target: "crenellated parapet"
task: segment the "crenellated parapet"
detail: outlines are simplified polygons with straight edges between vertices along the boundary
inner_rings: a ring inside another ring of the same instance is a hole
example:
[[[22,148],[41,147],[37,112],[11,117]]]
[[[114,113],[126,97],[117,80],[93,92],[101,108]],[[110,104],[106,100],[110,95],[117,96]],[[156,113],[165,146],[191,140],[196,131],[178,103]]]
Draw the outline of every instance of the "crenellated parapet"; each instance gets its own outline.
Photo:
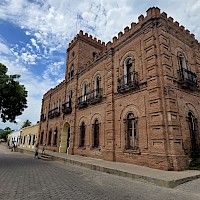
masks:
[[[105,42],[103,42],[95,37],[94,36],[94,39],[92,35],[88,35],[88,33],[84,33],[81,29],[79,33],[80,34],[77,34],[74,38],[69,44],[69,48],[73,46],[78,40],[78,39],[82,39],[86,40],[86,41],[91,43],[95,46],[97,46],[101,49],[104,49],[105,47]]]
[[[176,31],[182,35],[191,42],[200,45],[200,43],[195,39],[195,35],[191,33],[190,32],[187,28],[186,30],[185,27],[181,25],[176,21],[174,21],[172,17],[168,17],[166,13],[165,12],[161,13],[159,8],[157,7],[150,7],[146,12],[146,16],[141,15],[138,17],[138,21],[136,24],[135,22],[131,23],[131,27],[129,28],[128,26],[124,28],[124,32],[119,32],[118,35],[113,37],[112,41],[110,41],[106,44],[106,48],[109,49],[109,48],[113,48],[118,45],[123,41],[127,39],[133,35],[135,33],[148,21],[152,19],[164,19],[168,26],[172,28]]]
[[[93,64],[99,60],[103,56],[105,52],[111,48],[114,48],[131,38],[137,37],[137,34],[141,34],[145,31],[141,28],[145,25],[154,20],[153,26],[154,25],[158,26],[163,23],[167,28],[169,33],[180,35],[187,41],[191,44],[195,44],[198,48],[199,50],[200,46],[200,43],[195,39],[195,35],[191,33],[188,29],[185,29],[185,27],[181,25],[176,21],[174,21],[172,17],[169,16],[164,12],[161,13],[159,8],[157,7],[150,7],[146,12],[146,16],[142,15],[139,16],[137,22],[132,22],[130,26],[125,27],[123,33],[122,31],[112,38],[112,41],[107,42],[106,44],[100,40],[94,37],[94,38],[81,30],[80,31],[76,36],[69,44],[69,49],[74,46],[76,42],[80,39],[82,39],[93,45],[97,47],[101,50],[100,53],[96,53],[96,55],[79,69],[79,72],[83,70],[88,68],[91,64]],[[139,31],[142,30],[141,32]]]

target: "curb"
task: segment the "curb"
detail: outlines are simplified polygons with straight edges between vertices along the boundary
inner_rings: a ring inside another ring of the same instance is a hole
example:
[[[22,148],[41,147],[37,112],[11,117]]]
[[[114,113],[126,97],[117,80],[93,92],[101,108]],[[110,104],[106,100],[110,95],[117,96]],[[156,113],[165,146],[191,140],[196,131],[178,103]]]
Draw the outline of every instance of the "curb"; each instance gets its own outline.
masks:
[[[173,188],[177,186],[186,182],[191,181],[195,179],[200,178],[200,175],[197,175],[183,178],[175,180],[169,181],[155,178],[141,175],[137,174],[130,173],[125,171],[122,171],[114,169],[96,165],[88,163],[81,162],[73,160],[66,158],[62,158],[55,156],[52,155],[53,161],[58,161],[64,163],[68,163],[81,167],[87,168],[89,169],[98,171],[115,175],[122,177],[130,178],[134,180],[140,181],[148,183],[151,183],[158,186],[168,188]]]
[[[138,174],[131,173],[126,171],[122,171],[117,169],[110,168],[89,163],[77,161],[78,160],[74,160],[67,158],[63,158],[52,155],[46,153],[46,155],[47,155],[51,156],[53,161],[59,161],[57,162],[67,163],[81,167],[87,168],[89,169],[98,171],[115,175],[122,177],[130,178],[134,180],[144,182],[153,184],[157,186],[168,188],[173,188],[177,186],[186,182],[191,181],[195,179],[200,178],[200,174],[187,177],[178,179],[170,180],[165,180],[147,176],[142,175]],[[34,152],[29,150],[18,148],[18,152],[23,153],[29,155],[34,155]]]

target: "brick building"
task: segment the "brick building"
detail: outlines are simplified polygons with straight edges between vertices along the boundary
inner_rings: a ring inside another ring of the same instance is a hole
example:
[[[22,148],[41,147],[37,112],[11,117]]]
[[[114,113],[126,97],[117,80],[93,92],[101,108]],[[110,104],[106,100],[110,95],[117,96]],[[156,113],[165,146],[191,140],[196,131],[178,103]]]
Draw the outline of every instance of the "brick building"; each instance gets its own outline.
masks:
[[[113,37],[112,41],[106,44],[82,31],[70,42],[67,51],[66,73],[64,81],[54,88],[49,90],[43,97],[38,141],[41,146],[44,140],[49,150],[98,158],[113,161],[117,161],[137,164],[165,170],[183,170],[188,168],[190,160],[196,155],[199,149],[199,138],[198,125],[200,121],[200,92],[198,84],[200,80],[200,45],[193,35],[171,17],[168,17],[166,13],[161,13],[159,8],[152,7],[147,10],[146,16],[140,15],[137,23],[132,23],[130,28],[126,27],[123,33],[119,32],[117,37]]]

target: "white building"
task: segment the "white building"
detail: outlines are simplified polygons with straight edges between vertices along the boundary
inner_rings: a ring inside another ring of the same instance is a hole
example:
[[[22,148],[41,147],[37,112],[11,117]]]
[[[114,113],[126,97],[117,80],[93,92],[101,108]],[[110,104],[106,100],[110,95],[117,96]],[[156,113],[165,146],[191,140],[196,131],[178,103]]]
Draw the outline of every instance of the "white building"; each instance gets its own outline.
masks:
[[[17,147],[20,143],[20,130],[18,130],[11,132],[8,136],[8,138],[9,146],[13,146],[15,144]]]

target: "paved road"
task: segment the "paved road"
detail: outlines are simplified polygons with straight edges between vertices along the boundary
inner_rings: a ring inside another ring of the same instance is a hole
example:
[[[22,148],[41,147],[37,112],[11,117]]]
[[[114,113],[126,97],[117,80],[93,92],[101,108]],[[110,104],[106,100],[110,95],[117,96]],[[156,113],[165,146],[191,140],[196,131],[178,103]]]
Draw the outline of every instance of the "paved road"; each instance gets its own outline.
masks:
[[[51,199],[60,200],[58,199],[83,200],[151,200],[196,200],[200,199],[200,189],[195,189],[194,185],[196,184],[200,185],[200,180],[196,180],[178,187],[179,188],[173,189],[163,188],[149,184],[135,181],[130,179],[116,176],[75,166],[68,164],[64,164],[52,161],[46,161],[34,159],[30,156],[10,151],[0,145],[0,200],[30,200],[35,199],[40,200]]]

